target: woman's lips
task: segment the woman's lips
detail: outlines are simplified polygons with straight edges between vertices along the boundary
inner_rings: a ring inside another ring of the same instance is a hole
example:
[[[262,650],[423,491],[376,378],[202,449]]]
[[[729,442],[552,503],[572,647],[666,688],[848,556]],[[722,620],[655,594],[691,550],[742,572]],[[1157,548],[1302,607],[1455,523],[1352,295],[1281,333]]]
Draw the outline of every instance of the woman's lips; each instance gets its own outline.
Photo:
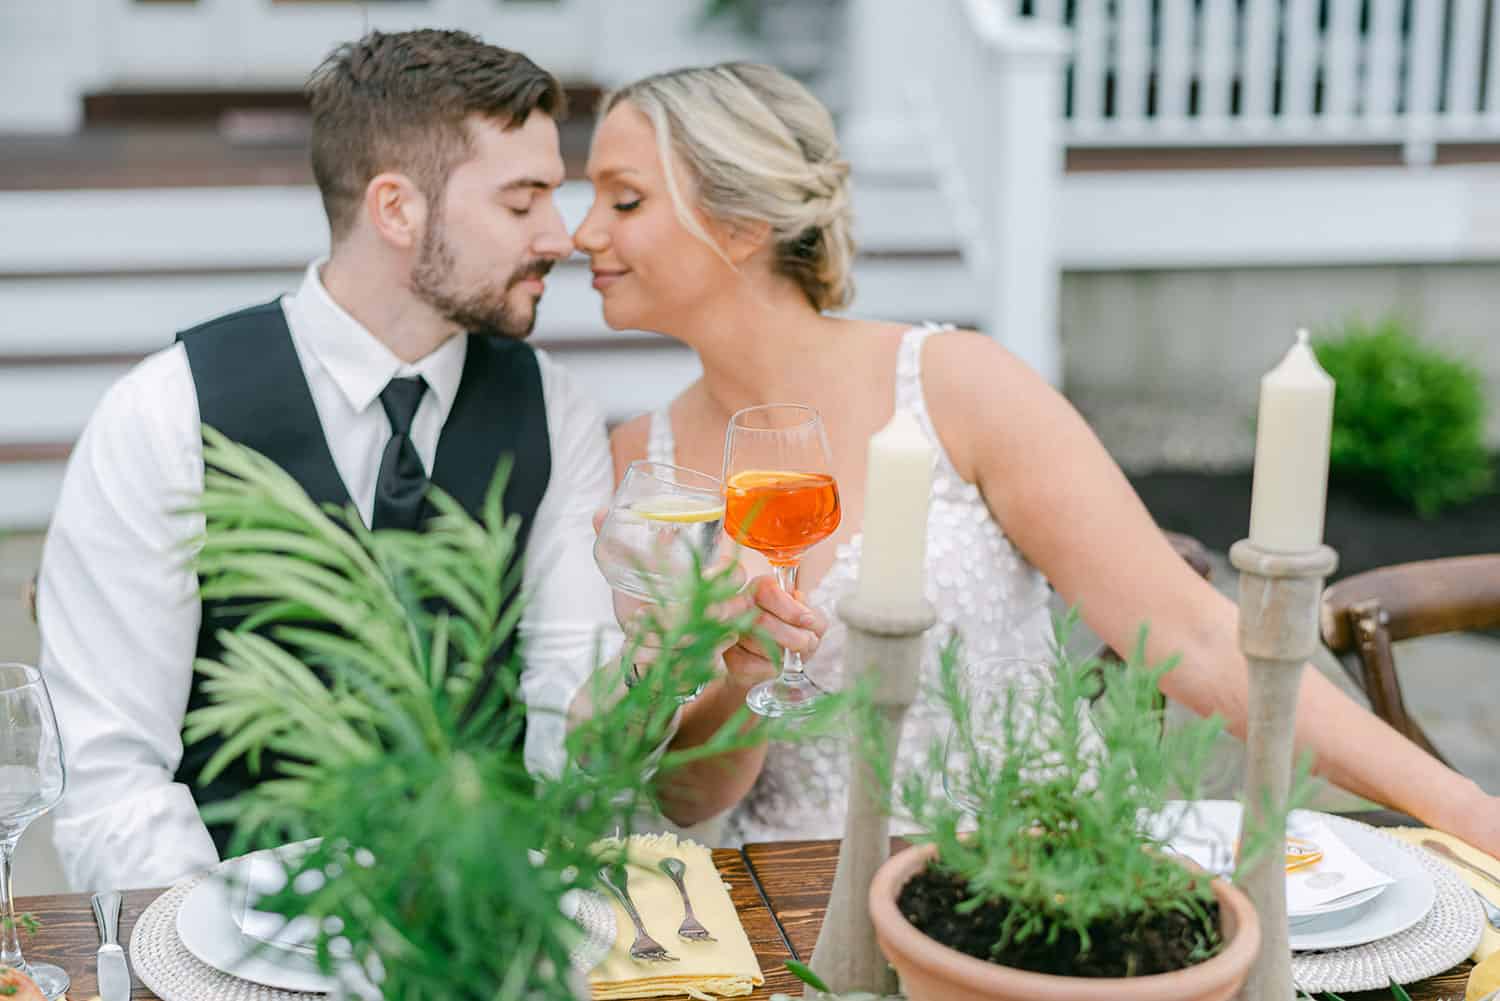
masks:
[[[624,270],[606,270],[594,269],[592,286],[597,290],[603,292],[626,274]]]

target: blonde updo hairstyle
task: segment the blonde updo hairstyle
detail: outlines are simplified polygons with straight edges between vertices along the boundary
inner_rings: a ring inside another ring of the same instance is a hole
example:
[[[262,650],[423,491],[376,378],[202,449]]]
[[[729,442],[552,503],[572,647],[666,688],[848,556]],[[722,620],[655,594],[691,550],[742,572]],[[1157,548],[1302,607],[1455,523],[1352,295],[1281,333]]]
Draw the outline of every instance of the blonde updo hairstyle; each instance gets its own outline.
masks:
[[[628,101],[653,124],[669,192],[679,219],[688,230],[728,260],[688,204],[673,168],[673,152],[689,166],[697,182],[701,208],[710,216],[726,222],[741,220],[766,224],[770,230],[775,271],[795,281],[818,311],[846,308],[854,295],[851,271],[854,253],[847,163],[840,156],[831,114],[803,85],[774,67],[737,61],[709,67],[686,68],[651,76],[612,92],[603,103],[603,114]]]

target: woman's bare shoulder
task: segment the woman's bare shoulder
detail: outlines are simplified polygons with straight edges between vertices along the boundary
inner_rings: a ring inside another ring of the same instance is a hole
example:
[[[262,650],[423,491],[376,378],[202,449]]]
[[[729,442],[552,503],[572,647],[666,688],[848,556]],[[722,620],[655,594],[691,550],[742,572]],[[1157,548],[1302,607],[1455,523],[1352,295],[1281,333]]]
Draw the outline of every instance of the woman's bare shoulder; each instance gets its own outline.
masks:
[[[1061,396],[1020,358],[992,338],[975,330],[952,330],[931,336],[924,346],[921,368],[924,400],[937,433],[961,477],[974,483],[982,451],[992,450],[998,436],[1013,437],[1040,420],[1043,424],[1058,406],[1067,407]]]
[[[939,333],[931,337],[924,346],[921,366],[924,394],[929,406],[949,404],[971,405],[992,400],[1002,393],[1007,399],[1016,394],[1054,396],[1055,392],[1040,376],[1015,354],[989,336],[974,330],[959,329]]]

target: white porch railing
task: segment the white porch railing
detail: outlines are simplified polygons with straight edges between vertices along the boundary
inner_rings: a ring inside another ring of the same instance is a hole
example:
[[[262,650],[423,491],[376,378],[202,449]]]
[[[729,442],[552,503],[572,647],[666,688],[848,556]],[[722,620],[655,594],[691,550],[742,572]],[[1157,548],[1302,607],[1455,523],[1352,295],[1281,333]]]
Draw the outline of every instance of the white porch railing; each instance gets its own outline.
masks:
[[[1058,117],[1067,40],[1062,29],[1031,18],[1013,18],[1001,0],[949,0],[930,21],[933,71],[915,74],[915,107],[922,110],[934,173],[950,207],[981,308],[981,326],[1056,386],[1062,379],[1062,363],[1057,326],[1059,275],[1056,221],[1063,152]]]
[[[1071,145],[1123,146],[1399,143],[1409,163],[1430,163],[1436,142],[1500,141],[1500,0],[1004,0],[1007,12],[1070,27],[1075,47],[1066,88],[1066,142]]]

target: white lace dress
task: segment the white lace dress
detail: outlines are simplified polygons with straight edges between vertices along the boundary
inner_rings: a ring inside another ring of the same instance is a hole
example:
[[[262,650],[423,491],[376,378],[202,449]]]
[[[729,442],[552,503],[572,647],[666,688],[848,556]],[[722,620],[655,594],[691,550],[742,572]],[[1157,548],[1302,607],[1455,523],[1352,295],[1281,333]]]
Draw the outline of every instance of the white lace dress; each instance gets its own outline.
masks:
[[[942,328],[930,325],[907,331],[900,346],[896,386],[896,407],[911,410],[936,448],[932,499],[927,530],[927,595],[937,610],[939,624],[926,635],[920,692],[906,719],[897,759],[897,779],[927,768],[929,748],[949,731],[948,714],[933,695],[938,679],[938,650],[955,629],[963,636],[966,658],[1039,658],[1047,656],[1051,632],[1046,581],[1013,546],[989,512],[977,487],[960,477],[933,430],[921,389],[921,348],[927,337]],[[723,844],[842,837],[850,762],[847,740],[829,738],[796,744],[773,744],[751,793],[728,815]],[[830,569],[807,598],[830,617],[831,625],[814,657],[804,667],[818,686],[830,691],[842,688],[846,629],[835,613],[838,600],[854,586],[858,573],[863,533],[856,532],[847,544],[840,545]],[[652,413],[647,456],[654,461],[674,462],[675,446],[665,409]]]

